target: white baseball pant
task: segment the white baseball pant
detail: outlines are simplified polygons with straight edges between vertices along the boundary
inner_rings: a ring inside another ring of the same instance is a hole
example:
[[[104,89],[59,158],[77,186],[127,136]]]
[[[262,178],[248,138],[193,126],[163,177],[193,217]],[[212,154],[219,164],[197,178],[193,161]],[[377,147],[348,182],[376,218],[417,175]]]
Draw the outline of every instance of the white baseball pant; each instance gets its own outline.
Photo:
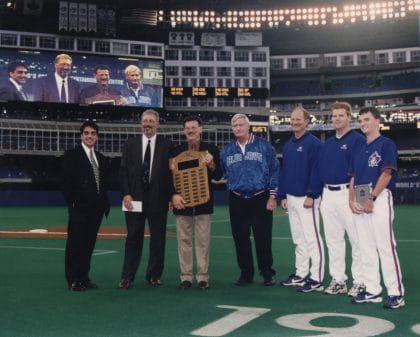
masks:
[[[314,204],[312,208],[304,208],[303,204],[306,197],[297,197],[287,194],[288,215],[293,243],[296,245],[295,250],[295,257],[296,275],[302,277],[306,277],[309,272],[312,279],[318,282],[323,282],[325,261],[324,254],[324,247],[322,239],[320,235],[319,208],[320,198],[314,199]]]
[[[365,213],[355,216],[357,229],[359,240],[359,245],[362,257],[362,267],[364,284],[366,285],[366,291],[373,294],[379,294],[382,292],[379,262],[380,260],[381,265],[383,280],[389,296],[404,296],[404,289],[399,261],[396,249],[396,244],[392,225],[394,216],[392,194],[388,189],[384,189],[377,198],[374,204],[374,208],[373,213],[367,214]]]
[[[333,185],[340,190],[331,190],[324,186],[320,209],[322,215],[324,232],[329,256],[329,272],[332,278],[339,282],[344,282],[348,279],[346,273],[346,265],[345,261],[346,255],[346,250],[345,233],[347,233],[351,246],[352,261],[351,266],[351,272],[353,279],[353,284],[359,284],[363,283],[362,274],[362,264],[355,221],[355,217],[349,206],[349,195],[348,184],[341,185]]]

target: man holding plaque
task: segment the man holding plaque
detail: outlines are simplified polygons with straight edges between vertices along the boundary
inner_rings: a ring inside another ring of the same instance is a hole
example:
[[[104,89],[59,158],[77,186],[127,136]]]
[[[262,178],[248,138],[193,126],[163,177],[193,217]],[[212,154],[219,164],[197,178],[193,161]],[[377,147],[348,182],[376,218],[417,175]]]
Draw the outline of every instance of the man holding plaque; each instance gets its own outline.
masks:
[[[356,215],[356,223],[362,260],[362,271],[366,289],[351,300],[355,303],[377,303],[382,302],[382,291],[379,261],[381,265],[382,274],[388,295],[383,306],[389,309],[396,309],[405,305],[404,297],[404,289],[399,261],[396,249],[396,244],[392,226],[394,215],[392,190],[394,189],[397,170],[397,151],[395,143],[390,139],[380,135],[380,112],[372,106],[359,110],[359,119],[360,127],[366,138],[366,142],[359,152],[353,159],[350,171],[352,178],[350,182],[350,207]]]
[[[198,151],[203,153],[203,157],[207,170],[207,182],[210,193],[210,198],[207,202],[191,207],[186,206],[186,201],[181,194],[176,194],[172,197],[172,201],[176,218],[176,222],[178,245],[178,251],[181,273],[181,282],[179,286],[182,290],[192,287],[193,275],[193,253],[192,251],[193,231],[195,239],[195,252],[197,263],[196,279],[200,289],[205,290],[209,288],[208,280],[209,276],[208,272],[209,262],[211,231],[211,215],[213,212],[213,194],[211,180],[219,180],[222,176],[219,160],[219,151],[216,146],[201,141],[202,127],[202,120],[196,116],[187,116],[183,122],[184,132],[187,142],[174,148],[171,154],[171,158],[187,151]]]
[[[97,104],[118,105],[122,105],[126,104],[126,100],[121,94],[121,92],[109,84],[110,76],[110,71],[108,66],[104,65],[97,65],[94,70],[94,77],[97,83],[93,85],[87,87],[82,90],[80,94],[80,103],[85,104]]]
[[[272,287],[275,283],[274,277],[275,272],[272,268],[273,261],[272,250],[272,233],[273,211],[276,207],[276,200],[279,172],[279,163],[274,149],[268,141],[255,135],[250,132],[250,122],[246,115],[238,113],[232,117],[231,124],[235,140],[228,144],[222,149],[220,157],[223,170],[227,179],[227,185],[229,192],[229,208],[231,227],[236,249],[237,259],[241,273],[234,285],[242,286],[252,283],[254,275],[254,267],[251,240],[250,241],[251,228],[254,236],[258,266],[265,285]]]

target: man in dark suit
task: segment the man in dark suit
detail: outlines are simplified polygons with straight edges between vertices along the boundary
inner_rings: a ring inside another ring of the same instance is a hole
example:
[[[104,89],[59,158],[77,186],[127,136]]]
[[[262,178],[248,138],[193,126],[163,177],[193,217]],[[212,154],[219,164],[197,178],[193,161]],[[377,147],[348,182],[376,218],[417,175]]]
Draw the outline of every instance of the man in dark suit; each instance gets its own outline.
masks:
[[[26,66],[22,63],[18,62],[14,62],[9,64],[8,69],[9,80],[0,88],[0,101],[27,101],[27,96],[25,92],[23,87],[26,82],[27,74],[27,70]]]
[[[129,289],[135,277],[140,261],[142,250],[144,235],[145,221],[148,221],[151,236],[150,241],[149,258],[146,275],[147,282],[152,286],[162,285],[160,279],[163,271],[167,215],[169,202],[174,192],[169,164],[169,152],[172,144],[161,136],[157,136],[156,132],[159,125],[159,114],[155,111],[150,109],[144,111],[141,117],[142,136],[128,140],[123,151],[120,170],[121,190],[123,197],[123,204],[128,209],[125,213],[127,228],[127,235],[122,276],[119,286],[122,289]],[[138,212],[133,209],[133,201],[142,201],[142,211]]]
[[[79,103],[79,94],[80,92],[79,83],[75,80],[69,77],[72,67],[72,58],[66,54],[60,54],[55,59],[54,63],[55,69],[54,73],[41,78],[37,80],[33,90],[34,92],[34,101],[50,102],[73,103]]]
[[[107,194],[109,177],[109,167],[107,159],[100,153],[93,149],[98,139],[98,127],[93,121],[87,121],[80,127],[81,145],[65,152],[63,159],[63,190],[69,213],[68,234],[65,255],[65,274],[70,290],[79,291],[98,288],[89,278],[90,263],[97,236],[98,230],[104,214],[107,216],[110,208]]]

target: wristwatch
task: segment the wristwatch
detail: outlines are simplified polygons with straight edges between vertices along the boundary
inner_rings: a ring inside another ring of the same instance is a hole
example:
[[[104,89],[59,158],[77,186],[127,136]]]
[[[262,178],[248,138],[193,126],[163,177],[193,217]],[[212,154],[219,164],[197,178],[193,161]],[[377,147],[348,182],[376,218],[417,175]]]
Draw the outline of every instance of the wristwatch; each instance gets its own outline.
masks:
[[[376,201],[375,200],[377,199],[377,196],[375,196],[372,194],[370,194],[368,198],[368,200]]]

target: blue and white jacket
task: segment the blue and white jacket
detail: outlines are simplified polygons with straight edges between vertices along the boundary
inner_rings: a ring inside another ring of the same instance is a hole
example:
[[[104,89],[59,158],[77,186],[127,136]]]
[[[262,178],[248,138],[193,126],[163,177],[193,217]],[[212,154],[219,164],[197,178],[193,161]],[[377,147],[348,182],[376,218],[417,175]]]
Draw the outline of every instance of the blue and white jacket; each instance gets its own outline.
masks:
[[[227,180],[227,184],[228,190],[239,194],[244,198],[251,198],[257,193],[264,190],[270,190],[270,194],[276,196],[278,183],[279,171],[279,163],[276,157],[276,152],[270,143],[264,139],[256,136],[251,133],[245,146],[245,153],[243,153],[237,141],[233,141],[225,146],[220,153],[220,160],[223,171]]]

